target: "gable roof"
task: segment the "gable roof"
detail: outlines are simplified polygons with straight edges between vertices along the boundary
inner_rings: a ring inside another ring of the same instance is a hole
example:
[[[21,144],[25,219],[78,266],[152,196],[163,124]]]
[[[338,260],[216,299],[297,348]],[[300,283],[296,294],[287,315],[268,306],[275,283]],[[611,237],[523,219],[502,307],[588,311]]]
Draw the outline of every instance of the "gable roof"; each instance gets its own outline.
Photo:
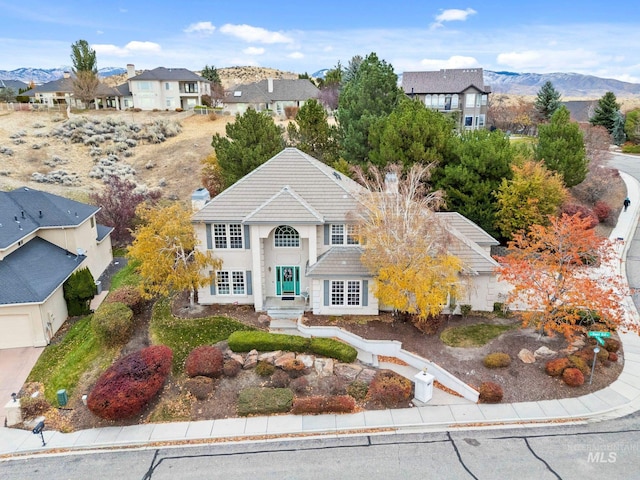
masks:
[[[447,250],[462,261],[464,273],[471,274],[492,273],[499,263],[489,255],[482,247],[460,232],[452,225],[448,224],[447,229],[452,236],[447,245]]]
[[[15,91],[16,95],[18,92],[18,90],[28,88],[28,84],[24,82],[17,80],[4,80],[0,79],[0,89],[10,88]]]
[[[285,211],[290,222],[300,224],[300,223],[323,224],[323,217],[301,197],[297,194],[288,186],[284,186],[281,190],[245,218],[245,223],[249,224],[264,223],[273,223],[274,219],[281,218],[282,212]]]
[[[230,94],[225,97],[225,103],[256,103],[278,101],[304,101],[313,98],[318,98],[319,90],[309,79],[272,79],[270,80],[262,80],[254,83],[237,85],[230,89]],[[269,93],[269,82],[272,82],[272,91]]]
[[[292,206],[308,220],[312,217],[319,217],[316,223],[337,222],[345,222],[347,213],[356,209],[358,204],[354,194],[364,188],[356,182],[323,163],[295,148],[286,148],[215,197],[204,207],[193,215],[192,220],[196,222],[248,222],[257,221],[274,223],[292,221],[288,208],[275,209],[288,197]],[[283,191],[286,185],[287,191]]]
[[[40,237],[36,237],[0,261],[0,305],[7,304],[36,303],[44,302],[82,263],[86,257],[82,255],[74,255],[59,247],[50,243]]]
[[[472,241],[477,244],[483,246],[499,245],[499,242],[479,226],[475,223],[457,212],[436,212],[437,216],[444,220],[446,224],[454,228],[459,232]]]
[[[36,93],[53,93],[57,92],[70,93],[74,93],[74,86],[73,84],[74,80],[72,77],[64,78],[65,77],[37,86],[34,88],[27,91],[23,94],[30,97],[34,97]],[[118,92],[116,89],[112,88],[101,82],[99,82],[96,92],[96,96],[118,96]]]
[[[361,257],[363,253],[362,247],[350,246],[334,246],[318,257],[317,262],[311,266],[307,266],[306,276],[311,277],[329,277],[333,278],[344,277],[355,279],[363,277],[372,277],[371,274],[361,262]]]
[[[41,228],[64,227],[77,227],[96,213],[100,208],[78,202],[59,196],[25,187],[8,192],[0,192],[0,249],[4,249],[37,230]]]
[[[158,67],[152,70],[146,70],[140,74],[127,79],[130,81],[197,81],[208,82],[208,80],[185,68],[172,68]]]
[[[402,87],[406,95],[415,94],[432,94],[461,93],[470,88],[474,88],[480,92],[487,93],[491,91],[490,87],[484,85],[483,68],[475,68],[473,69],[442,69],[438,71],[403,72],[402,81]]]

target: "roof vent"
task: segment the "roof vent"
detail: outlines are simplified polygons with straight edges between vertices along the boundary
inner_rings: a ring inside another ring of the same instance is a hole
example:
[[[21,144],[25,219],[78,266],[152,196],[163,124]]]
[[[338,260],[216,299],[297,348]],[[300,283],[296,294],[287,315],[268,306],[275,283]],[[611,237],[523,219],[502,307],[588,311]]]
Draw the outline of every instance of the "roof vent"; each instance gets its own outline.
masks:
[[[334,170],[333,175],[337,180],[342,180],[342,178],[340,174]]]
[[[25,215],[24,211],[21,211],[21,215],[22,219],[25,219],[26,218]]]
[[[43,216],[42,210],[39,210],[39,218],[42,218]]]

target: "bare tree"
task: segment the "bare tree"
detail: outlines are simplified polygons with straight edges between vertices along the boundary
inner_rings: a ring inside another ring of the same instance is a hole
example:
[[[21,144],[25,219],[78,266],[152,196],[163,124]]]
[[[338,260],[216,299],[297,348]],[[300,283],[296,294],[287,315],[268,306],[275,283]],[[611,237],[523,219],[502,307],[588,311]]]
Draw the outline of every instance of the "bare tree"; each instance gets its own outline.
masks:
[[[73,83],[75,97],[82,101],[83,103],[88,104],[95,98],[99,85],[96,55],[96,52],[91,48],[86,40],[79,40],[71,46],[72,52],[71,57],[73,64],[73,72],[75,76]]]

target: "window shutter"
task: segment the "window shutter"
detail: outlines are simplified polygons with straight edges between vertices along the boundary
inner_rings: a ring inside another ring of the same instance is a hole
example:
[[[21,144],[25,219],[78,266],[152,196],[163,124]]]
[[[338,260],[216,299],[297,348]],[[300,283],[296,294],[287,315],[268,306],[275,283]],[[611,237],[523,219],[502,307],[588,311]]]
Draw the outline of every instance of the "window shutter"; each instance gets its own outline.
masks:
[[[206,225],[205,223],[206,231],[206,235],[207,249],[212,249],[213,247],[212,237],[211,224],[207,223]]]
[[[250,226],[248,225],[244,225],[244,235],[245,249],[250,249]]]
[[[325,224],[324,227],[324,245],[330,245],[330,226],[329,224]]]
[[[216,295],[215,280],[215,273],[214,271],[210,271],[210,276],[211,280],[210,285],[210,294],[212,295]]]
[[[368,306],[368,280],[363,280],[362,285],[362,306]]]
[[[330,285],[330,281],[328,280],[324,280],[324,305],[327,306],[329,305]]]
[[[252,295],[252,272],[248,270],[245,275],[246,287],[247,296],[248,295]]]

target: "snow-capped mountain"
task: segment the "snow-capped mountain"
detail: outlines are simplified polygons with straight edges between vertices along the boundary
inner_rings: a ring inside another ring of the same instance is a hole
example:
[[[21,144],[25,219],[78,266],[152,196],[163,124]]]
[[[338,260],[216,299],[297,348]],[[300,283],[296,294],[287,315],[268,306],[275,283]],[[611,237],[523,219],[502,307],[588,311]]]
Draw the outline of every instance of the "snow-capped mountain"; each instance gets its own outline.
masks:
[[[0,70],[0,79],[9,80],[19,80],[28,84],[32,81],[37,84],[41,84],[56,80],[62,77],[65,72],[71,72],[71,66],[64,66],[57,68],[45,69],[25,67],[16,69],[10,71]],[[106,67],[98,70],[99,77],[107,77],[113,75],[125,73],[127,69],[118,67]]]

